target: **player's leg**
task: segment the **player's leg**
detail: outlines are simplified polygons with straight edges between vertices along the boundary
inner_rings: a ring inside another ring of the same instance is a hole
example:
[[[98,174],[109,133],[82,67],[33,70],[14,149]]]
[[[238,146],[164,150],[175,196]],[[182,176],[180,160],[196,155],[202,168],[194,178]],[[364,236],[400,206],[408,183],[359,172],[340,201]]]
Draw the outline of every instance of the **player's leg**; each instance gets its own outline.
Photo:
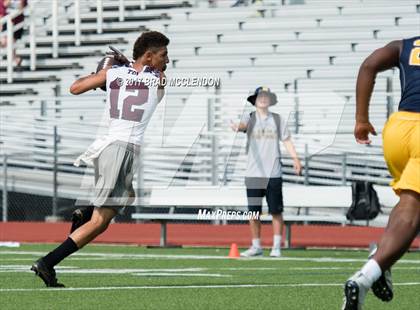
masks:
[[[420,196],[420,143],[420,117],[419,113],[399,112],[392,115],[384,129],[383,133],[384,145],[384,156],[391,174],[394,178],[392,185],[393,189],[400,195],[400,200],[398,204],[391,213],[388,224],[377,250],[369,257],[374,259],[380,265],[382,272],[381,276],[372,285],[372,290],[375,296],[384,301],[390,301],[393,297],[393,291],[390,267],[401,257],[408,248],[411,241],[416,236],[411,236],[414,230],[419,230],[419,226],[414,223],[420,211],[420,202],[415,200]],[[414,221],[410,223],[404,223],[405,220]],[[413,208],[413,204],[419,206],[419,208]],[[417,229],[412,227],[417,226]]]
[[[93,211],[91,219],[86,223],[77,229],[69,236],[75,243],[79,249],[86,245],[107,229],[111,220],[116,216],[117,212],[116,208],[106,207],[102,207],[98,208],[96,207]],[[54,264],[55,266],[58,262]]]
[[[396,207],[392,211],[390,215],[388,224],[382,237],[377,250],[373,257],[374,260],[378,263],[382,270],[389,269],[409,248],[412,242],[417,235],[420,229],[420,194],[410,190],[402,190],[400,194],[400,200]]]
[[[36,261],[31,268],[44,282],[48,287],[63,286],[57,282],[54,266],[89,242],[106,229],[111,219],[115,216],[117,212],[114,208],[106,207],[102,207],[93,209],[92,217],[89,221],[74,231],[61,245],[45,256]],[[121,150],[118,146],[111,144],[104,149],[100,155],[97,162],[100,177],[95,185],[95,198],[93,202],[95,206],[103,206],[111,196],[114,189],[120,173],[120,168],[124,159],[125,150]]]
[[[246,178],[245,182],[247,190],[248,210],[252,212],[258,212],[261,216],[262,206],[262,199],[265,193],[265,189],[261,187],[261,180],[258,178]],[[241,257],[259,256],[263,254],[261,243],[261,223],[259,219],[250,219],[249,221],[252,241],[251,247],[245,251],[241,253]]]
[[[267,189],[267,193],[266,197],[269,210],[269,212],[272,216],[273,236],[273,245],[270,254],[271,257],[281,257],[281,242],[284,223],[282,214],[283,210],[282,180],[281,178],[271,178],[268,185]]]
[[[109,153],[105,153],[106,158],[99,163],[99,174],[107,176],[104,171],[111,169],[109,158],[115,157],[120,164],[116,165],[110,175],[104,178],[99,177],[96,187],[99,188],[97,197],[100,197],[96,201],[101,203],[107,201],[102,199],[104,196],[107,200],[109,198],[120,206],[112,207],[104,206],[100,208],[95,208],[90,221],[74,231],[70,236],[76,243],[79,248],[88,243],[101,233],[106,230],[110,222],[124,206],[133,203],[135,195],[132,184],[133,178],[133,169],[135,169],[135,160],[136,152],[131,144],[122,143],[116,143],[113,147],[113,151]],[[108,192],[107,188],[112,188],[112,192]],[[116,179],[112,177],[116,175]]]
[[[393,294],[389,268],[404,254],[419,230],[419,219],[420,167],[420,152],[418,142],[420,138],[419,119],[410,121],[411,114],[398,112],[391,116],[383,130],[384,154],[389,170],[394,179],[392,183],[393,189],[400,194],[400,200],[390,216],[388,224],[377,250],[360,271],[353,275],[345,284],[345,301],[342,309],[360,309],[368,290],[372,287],[374,294],[383,301],[391,301]],[[411,226],[407,230],[406,225]]]
[[[379,244],[376,252],[361,269],[346,282],[345,287],[346,300],[344,309],[358,309],[358,304],[362,304],[367,291],[372,287],[374,294],[383,301],[390,301],[393,296],[392,285],[390,277],[390,268],[407,250],[418,233],[420,228],[420,194],[407,190],[402,190],[400,197],[400,201],[391,213],[388,224]]]
[[[63,287],[62,283],[58,283],[54,267],[64,259],[80,249],[104,231],[105,231],[113,217],[117,214],[117,210],[110,208],[95,208],[93,212],[91,220],[74,231],[63,243],[43,257],[39,259],[32,265],[31,269],[43,280],[47,287]]]
[[[135,153],[134,146],[126,143],[118,142],[105,149],[101,155],[100,161],[96,163],[98,169],[95,169],[96,189],[97,195],[95,201],[103,206],[94,208],[90,220],[71,233],[70,237],[77,245],[79,249],[90,242],[100,234],[106,230],[110,222],[124,206],[132,203],[134,199],[134,192],[132,184]],[[113,206],[102,205],[109,201],[117,203],[117,206]],[[115,164],[111,163],[115,160]]]
[[[53,267],[63,260],[63,259],[84,246],[95,238],[104,231],[106,230],[111,220],[117,213],[116,209],[106,207],[96,208],[93,210],[92,219],[74,231],[64,243],[42,258],[49,267]]]
[[[86,223],[91,219],[94,208],[94,206],[90,205],[88,206],[80,207],[75,210],[72,214],[71,222],[72,222],[71,228],[70,230],[70,234],[74,232],[77,229]]]
[[[72,224],[70,230],[70,234],[83,225],[91,219],[94,207],[93,205],[89,205],[89,202],[85,201],[82,202],[78,204],[82,206],[79,206],[72,214],[71,222]],[[94,176],[95,188],[97,184],[99,179],[99,165],[98,160],[96,157],[95,159],[93,159],[94,172]]]
[[[381,276],[374,282],[371,287],[374,295],[383,301],[390,301],[393,297],[393,290],[391,276],[391,267],[408,249],[410,245],[420,230],[420,194],[412,191],[403,190],[400,195],[400,201],[391,213],[387,227],[382,237],[378,248],[370,258],[377,262],[381,268],[382,272]]]
[[[120,142],[115,142],[104,150],[100,157],[99,161],[95,163],[96,196],[95,205],[102,205],[100,208],[95,208],[89,221],[74,231],[70,236],[75,242],[79,248],[83,247],[97,236],[106,230],[110,222],[124,206],[132,203],[134,199],[134,192],[132,184],[133,178],[133,169],[135,169],[135,158],[138,150],[131,144]],[[110,201],[117,204],[117,206],[107,206],[102,204],[104,204]]]

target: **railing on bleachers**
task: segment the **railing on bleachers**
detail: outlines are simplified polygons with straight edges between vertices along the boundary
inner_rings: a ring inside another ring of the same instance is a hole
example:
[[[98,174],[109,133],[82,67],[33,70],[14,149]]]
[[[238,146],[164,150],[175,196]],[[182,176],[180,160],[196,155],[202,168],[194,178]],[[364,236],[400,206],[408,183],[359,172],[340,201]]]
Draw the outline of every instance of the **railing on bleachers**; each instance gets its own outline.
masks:
[[[213,103],[214,126],[204,128],[193,147],[185,145],[186,136],[176,136],[175,144],[161,146],[160,141],[165,140],[166,134],[151,128],[144,158],[144,184],[170,183],[187,184],[242,183],[246,158],[243,151],[244,136],[234,137],[226,123],[252,107],[244,107],[243,97],[261,83],[269,86],[279,95],[280,103],[273,111],[287,113],[297,147],[305,164],[305,174],[300,177],[293,176],[291,161],[285,156],[284,163],[285,180],[290,183],[339,185],[355,180],[368,180],[385,185],[390,179],[382,158],[379,139],[368,149],[356,146],[351,135],[354,110],[354,86],[358,65],[367,54],[387,41],[409,33],[420,11],[415,1],[407,1],[399,7],[378,1],[371,5],[368,1],[347,0],[331,6],[331,1],[318,2],[308,1],[306,5],[291,5],[286,1],[273,5],[227,9],[234,1],[219,1],[220,6],[209,11],[206,1],[140,1],[125,0],[88,2],[78,0],[54,1],[50,2],[35,2],[24,12],[28,16],[23,27],[29,27],[29,35],[16,46],[29,45],[29,51],[25,48],[18,49],[29,61],[21,71],[13,71],[11,33],[20,26],[8,26],[9,42],[6,55],[1,50],[0,57],[7,56],[6,74],[0,71],[1,87],[1,154],[7,156],[7,164],[3,165],[9,175],[2,190],[30,191],[51,196],[71,198],[77,197],[84,170],[72,166],[72,161],[94,140],[103,110],[103,97],[99,91],[84,95],[79,101],[65,94],[69,84],[78,76],[92,71],[109,42],[127,50],[140,31],[151,29],[163,30],[171,38],[170,55],[172,62],[167,73],[178,77],[190,72],[222,76],[222,85],[217,94],[213,89],[207,89],[206,98],[195,101],[189,89],[168,89],[166,114],[156,114],[170,124],[174,123],[187,105],[201,109],[188,114],[191,123],[208,111],[207,98]],[[389,72],[378,78],[372,103],[375,111],[370,115],[379,129],[395,105],[399,89],[397,73]],[[369,25],[362,19],[375,10],[379,25]],[[175,9],[149,9],[164,2]],[[54,143],[53,130],[55,125],[61,139]],[[10,24],[12,15],[1,20]],[[181,130],[188,134],[192,124]],[[86,173],[90,177],[93,171],[87,168]],[[312,52],[308,58],[308,45]],[[54,182],[54,170],[58,179]],[[23,159],[22,152],[29,155]]]

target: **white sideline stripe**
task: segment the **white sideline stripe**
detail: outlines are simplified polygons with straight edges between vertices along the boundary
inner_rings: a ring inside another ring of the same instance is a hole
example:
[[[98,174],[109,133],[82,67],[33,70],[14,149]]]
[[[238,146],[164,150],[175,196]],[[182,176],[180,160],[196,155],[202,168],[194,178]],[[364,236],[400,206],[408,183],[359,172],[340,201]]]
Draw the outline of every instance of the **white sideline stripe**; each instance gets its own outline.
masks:
[[[168,286],[136,286],[114,287],[91,287],[69,288],[22,288],[4,289],[0,289],[0,292],[20,292],[43,291],[85,291],[108,290],[125,290],[148,289],[209,289],[232,288],[246,288],[269,287],[333,287],[335,286],[342,287],[344,283],[298,283],[296,284],[243,284],[221,285],[202,285]],[[420,285],[420,282],[407,282],[403,283],[393,283],[394,286],[416,286]]]
[[[9,269],[20,270],[25,270],[29,268],[31,266],[27,265],[0,265],[0,271]],[[79,267],[71,266],[58,266],[54,268],[59,270],[62,269],[72,269],[77,268]]]
[[[106,253],[78,253],[76,252],[67,259],[73,259],[77,256],[88,257],[102,257],[108,259],[125,259],[129,258],[144,259],[183,259],[181,260],[190,259],[223,259],[221,260],[231,259],[226,256],[197,255],[189,255],[181,254],[183,255],[169,254],[170,255],[162,254],[128,254]],[[345,258],[323,257],[316,258],[304,257],[281,257],[277,258],[273,257],[252,257],[248,258],[236,258],[243,261],[251,260],[261,260],[274,261],[276,260],[283,261],[328,262],[366,262],[367,258],[362,258],[358,259],[352,258]],[[42,256],[46,254],[45,252],[31,251],[0,251],[0,255],[5,254]],[[420,264],[420,260],[410,260],[404,259],[397,262],[401,263]]]
[[[253,270],[279,270],[282,268],[267,268],[263,267],[249,268],[216,268],[174,268],[170,269],[164,268],[158,269],[134,268],[130,269],[124,268],[93,268],[82,268],[74,266],[55,266],[54,268],[60,273],[99,273],[122,274],[126,273],[161,272],[169,272],[173,273],[186,272],[201,272],[215,270],[226,270],[230,271],[239,270],[244,270],[248,271]],[[12,272],[25,271],[34,272],[28,269],[31,267],[28,265],[0,265],[0,272]]]
[[[224,267],[216,268],[218,267],[214,267],[212,268],[207,268],[210,269],[223,270],[236,271],[243,270],[247,271],[254,270],[280,270],[284,268],[266,267],[229,267]],[[288,269],[287,267],[286,269]]]
[[[286,268],[284,269],[293,270],[300,270],[304,271],[311,270],[353,270],[356,268],[354,267],[289,267],[291,268]],[[420,267],[416,267],[392,267],[392,270],[420,270]]]
[[[94,268],[81,268],[73,266],[56,266],[55,269],[60,273],[65,273],[84,274],[82,273],[91,274],[116,274],[139,273],[146,273],[161,272],[172,273],[177,274],[181,272],[201,272],[206,271],[211,269],[208,268],[180,268],[164,269],[166,268],[158,269],[132,268],[131,269],[123,268],[100,268],[102,269]],[[27,272],[34,273],[29,269],[30,265],[0,265],[0,272]]]
[[[145,272],[146,273],[134,273],[131,275],[140,276],[160,276],[169,277],[167,276],[174,277],[232,277],[232,275],[222,274],[201,273],[152,273],[154,272],[149,273]]]
[[[0,258],[0,261],[31,261],[34,259],[30,258],[9,258],[11,259],[4,258]]]
[[[234,268],[236,267],[206,268],[190,268],[168,269],[147,269],[143,268],[139,269],[114,268],[92,269],[80,268],[75,266],[56,266],[55,268],[60,275],[64,273],[79,274],[130,274],[140,273],[144,274],[157,275],[156,273],[171,273],[171,275],[182,275],[181,272],[190,272],[189,275],[197,275],[193,272],[202,272],[218,270],[223,271],[271,271],[275,270],[279,271],[288,270],[304,271],[319,270],[319,271],[324,270],[328,271],[333,270],[354,270],[354,267],[280,267],[276,268],[272,267],[252,267],[248,268],[244,267]],[[0,265],[0,273],[12,273],[23,272],[32,273],[33,271],[29,270],[29,265]],[[393,270],[420,270],[420,267],[393,267]],[[202,274],[206,276],[210,274]]]

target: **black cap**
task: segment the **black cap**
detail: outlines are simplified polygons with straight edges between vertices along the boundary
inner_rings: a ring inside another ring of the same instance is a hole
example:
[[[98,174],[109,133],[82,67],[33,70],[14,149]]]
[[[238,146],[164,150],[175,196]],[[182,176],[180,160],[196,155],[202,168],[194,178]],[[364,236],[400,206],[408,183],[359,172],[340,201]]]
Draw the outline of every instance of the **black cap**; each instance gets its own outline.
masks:
[[[273,93],[271,91],[268,87],[259,86],[255,91],[254,94],[248,97],[247,100],[249,102],[253,105],[255,105],[255,103],[256,99],[259,94],[264,93],[268,95],[270,97],[271,103],[270,105],[275,105],[277,102],[277,96]]]

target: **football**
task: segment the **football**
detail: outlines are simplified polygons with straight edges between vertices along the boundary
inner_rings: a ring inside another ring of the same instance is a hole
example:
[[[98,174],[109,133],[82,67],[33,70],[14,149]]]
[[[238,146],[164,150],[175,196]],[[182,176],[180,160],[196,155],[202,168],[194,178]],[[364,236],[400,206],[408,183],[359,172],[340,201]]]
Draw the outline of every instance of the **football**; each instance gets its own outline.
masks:
[[[117,65],[122,65],[120,62],[115,59],[113,54],[108,54],[100,60],[98,64],[96,69],[96,73],[97,73],[101,70],[112,67],[112,66]],[[106,91],[106,84],[104,84],[104,85],[100,87],[103,91]]]

